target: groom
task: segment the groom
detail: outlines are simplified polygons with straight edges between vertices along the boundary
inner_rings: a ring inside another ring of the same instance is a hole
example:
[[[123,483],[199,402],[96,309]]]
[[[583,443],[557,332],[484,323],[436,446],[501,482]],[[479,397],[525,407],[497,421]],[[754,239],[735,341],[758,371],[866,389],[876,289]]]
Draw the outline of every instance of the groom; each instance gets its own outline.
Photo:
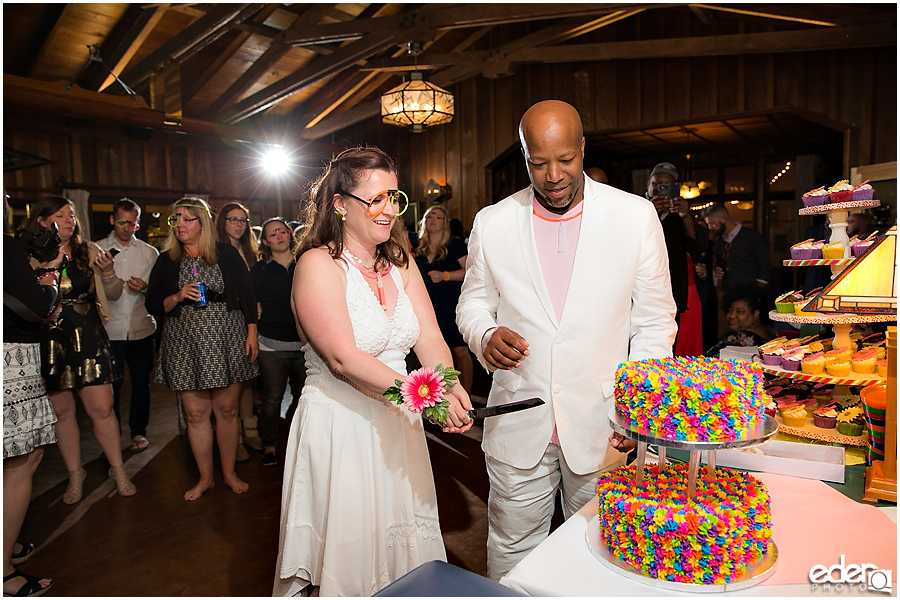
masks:
[[[676,330],[666,248],[662,228],[652,205],[644,199],[587,179],[583,174],[584,142],[581,118],[573,106],[553,99],[535,104],[523,115],[518,132],[532,185],[477,213],[469,242],[467,272],[457,310],[457,323],[469,346],[494,379],[487,405],[492,406],[537,396],[545,400],[544,406],[485,421],[483,444],[491,487],[488,503],[488,576],[498,581],[548,535],[557,489],[561,486],[566,519],[593,497],[598,473],[621,464],[635,442],[612,432],[608,422],[616,367],[623,361],[670,356]]]

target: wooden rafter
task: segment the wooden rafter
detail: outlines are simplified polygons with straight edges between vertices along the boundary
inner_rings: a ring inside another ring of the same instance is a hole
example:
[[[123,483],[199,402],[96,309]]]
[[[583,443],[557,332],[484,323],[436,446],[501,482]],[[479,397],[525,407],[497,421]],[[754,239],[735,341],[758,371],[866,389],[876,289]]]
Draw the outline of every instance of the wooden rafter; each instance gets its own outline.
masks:
[[[133,89],[147,80],[152,72],[156,70],[167,61],[180,63],[220,37],[235,25],[251,17],[263,7],[263,5],[235,4],[223,4],[217,6],[167,42],[133,68],[121,76],[122,80]]]
[[[370,33],[358,40],[342,47],[331,55],[319,58],[303,68],[245,99],[232,107],[225,110],[226,115],[222,122],[234,124],[263,111],[271,105],[303,88],[333,75],[358,62],[385,50],[395,43],[393,32]]]
[[[203,114],[203,118],[212,119],[224,108],[234,102],[268,72],[269,68],[291,50],[293,46],[282,41],[287,37],[291,37],[294,31],[299,30],[311,23],[317,23],[333,8],[335,4],[312,4],[296,20],[291,26],[273,39],[269,47]]]
[[[121,20],[101,48],[101,56],[106,64],[116,75],[120,75],[130,61],[168,9],[171,4],[160,4],[153,8],[142,9],[137,5],[130,5],[126,13],[126,17]],[[116,79],[104,69],[98,69],[99,65],[93,64],[96,74],[84,83],[86,88],[101,91],[113,83]]]

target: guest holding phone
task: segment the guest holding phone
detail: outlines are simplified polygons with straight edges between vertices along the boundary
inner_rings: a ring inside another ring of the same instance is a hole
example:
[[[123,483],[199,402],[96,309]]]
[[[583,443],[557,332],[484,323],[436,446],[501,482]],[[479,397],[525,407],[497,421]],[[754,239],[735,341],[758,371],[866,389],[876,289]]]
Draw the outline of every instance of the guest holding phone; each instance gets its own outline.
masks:
[[[63,249],[69,259],[60,279],[61,304],[55,314],[41,325],[41,370],[57,419],[57,444],[68,472],[69,481],[62,501],[67,504],[77,503],[82,497],[84,484],[87,474],[82,465],[79,428],[76,416],[75,394],[77,394],[93,424],[94,434],[110,466],[109,474],[121,496],[132,496],[136,490],[125,470],[119,439],[119,423],[115,416],[112,386],[121,376],[110,349],[110,343],[104,324],[112,317],[108,302],[120,298],[124,283],[116,277],[113,257],[93,242],[82,239],[73,204],[65,197],[51,196],[38,201],[32,209],[25,228],[37,233],[57,224]]]

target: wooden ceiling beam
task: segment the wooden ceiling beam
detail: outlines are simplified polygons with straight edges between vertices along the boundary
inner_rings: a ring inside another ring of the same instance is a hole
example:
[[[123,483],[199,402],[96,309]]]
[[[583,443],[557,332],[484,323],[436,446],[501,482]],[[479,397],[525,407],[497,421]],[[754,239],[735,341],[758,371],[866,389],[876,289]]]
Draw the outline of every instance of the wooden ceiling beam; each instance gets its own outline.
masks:
[[[454,29],[581,16],[596,16],[635,8],[632,4],[561,4],[495,3],[491,4],[468,4],[463,11],[459,6],[446,6],[410,11],[396,15],[317,26],[310,26],[285,41],[294,45],[306,45],[351,40],[370,32],[405,30],[420,28],[441,29]],[[672,5],[649,4],[639,6],[646,8]]]
[[[213,119],[226,107],[235,102],[243,94],[265,76],[269,69],[293,48],[290,44],[284,43],[284,38],[292,36],[293,32],[302,29],[310,23],[319,23],[335,5],[331,4],[312,4],[295,20],[293,24],[273,39],[271,44],[261,56],[235,81],[228,88],[203,114],[202,118]]]
[[[342,47],[332,54],[318,59],[301,69],[243,100],[225,111],[223,122],[234,124],[261,112],[297,91],[333,75],[357,63],[385,50],[396,43],[392,31],[369,34],[358,40]]]
[[[852,5],[838,5],[832,6],[827,3],[805,4],[727,4],[723,5],[707,4],[690,4],[691,8],[696,8],[730,14],[738,18],[762,19],[771,23],[771,20],[826,27],[831,27],[873,24],[883,21],[885,13],[881,11],[853,7]]]
[[[147,80],[152,72],[160,68],[165,62],[170,61],[180,64],[217,39],[236,25],[251,17],[262,9],[263,5],[239,4],[220,4],[172,38],[140,63],[121,76],[122,80],[133,89]]]
[[[25,72],[25,77],[32,77],[46,54],[56,35],[61,28],[64,16],[70,9],[69,4],[65,4],[58,13],[54,13],[55,19],[52,26],[36,54]]]
[[[204,69],[202,73],[186,86],[183,92],[183,104],[187,105],[190,101],[218,72],[234,55],[253,34],[248,31],[242,29],[224,51],[218,54],[216,58]],[[269,3],[250,22],[263,23],[280,5],[275,3]]]

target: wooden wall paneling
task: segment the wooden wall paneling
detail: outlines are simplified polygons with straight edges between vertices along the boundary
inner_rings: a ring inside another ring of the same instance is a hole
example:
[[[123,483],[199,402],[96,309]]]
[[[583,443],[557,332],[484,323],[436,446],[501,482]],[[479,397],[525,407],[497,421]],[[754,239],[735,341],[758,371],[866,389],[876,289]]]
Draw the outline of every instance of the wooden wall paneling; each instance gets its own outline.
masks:
[[[82,137],[80,134],[74,133],[66,136],[68,143],[68,154],[69,174],[67,181],[81,182],[85,181],[83,160]]]
[[[872,147],[873,139],[877,125],[874,120],[873,97],[876,88],[875,75],[875,65],[878,53],[878,49],[860,49],[849,52],[845,58],[842,54],[842,60],[852,64],[846,70],[853,70],[853,75],[845,80],[839,81],[843,88],[842,94],[850,100],[847,104],[853,111],[848,111],[851,117],[846,123],[856,124],[859,131],[858,146],[859,154],[848,167],[873,163]],[[874,126],[861,126],[864,124],[871,124]]]
[[[714,57],[696,57],[690,59],[691,79],[691,94],[690,117],[694,119],[703,118],[714,113],[715,100],[716,76]]]
[[[495,143],[495,130],[498,116],[497,116],[493,93],[495,81],[489,81],[477,76],[478,88],[475,95],[477,110],[479,114],[479,126],[477,130],[478,138],[476,144],[478,151],[478,157],[480,165],[485,166],[498,152]],[[484,194],[491,198],[490,189],[486,189]],[[490,185],[489,181],[484,181],[485,185]]]
[[[477,81],[473,78],[458,84],[457,108],[456,119],[460,120],[459,140],[460,146],[460,169],[459,192],[454,191],[454,195],[461,194],[459,198],[462,208],[460,217],[467,231],[471,229],[472,223],[477,209],[489,203],[483,193],[482,180],[485,170],[480,162],[477,147],[477,139],[478,121],[476,95]]]
[[[765,80],[766,92],[766,96],[764,108],[773,108],[776,102],[775,95],[775,59],[774,55],[770,54],[766,56],[766,76]]]
[[[897,86],[879,85],[873,96],[872,128],[873,132],[871,155],[875,163],[884,162],[886,157],[897,156]],[[898,70],[897,53],[891,49],[878,51],[874,68],[875,81],[895,81]]]
[[[594,101],[595,119],[593,131],[609,130],[618,127],[618,99],[619,95],[618,72],[621,61],[597,61],[594,68],[595,77],[593,86],[594,92]]]
[[[595,128],[595,120],[594,97],[592,93],[592,69],[593,63],[581,63],[574,66],[572,74],[573,86],[573,104],[579,112],[581,117],[583,127],[585,131],[593,131]]]
[[[415,180],[410,183],[418,200],[424,200],[424,188],[427,181],[432,178],[439,183],[446,180],[447,176],[446,151],[446,126],[428,128],[424,133],[419,136],[424,138],[425,150],[424,154],[425,162],[425,171],[415,174]],[[424,202],[423,207],[427,209],[429,202]]]
[[[123,144],[123,153],[122,157],[123,171],[123,179],[124,185],[132,187],[147,187],[147,181],[145,177],[145,170],[144,163],[145,157],[144,148],[147,143],[137,142]]]
[[[827,72],[827,77],[824,81],[827,90],[829,106],[828,114],[829,118],[834,121],[839,121],[840,105],[839,91],[837,86],[833,85],[829,85],[829,82],[836,82],[838,77],[838,57],[841,53],[838,51],[828,51],[829,59],[826,64],[826,68],[822,70]]]
[[[455,114],[453,121],[444,127],[445,177],[447,182],[452,188],[452,197],[445,203],[452,217],[463,219],[463,206],[461,194],[462,190],[460,185],[461,175],[461,166],[460,121]],[[454,95],[458,97],[458,90],[454,90]]]
[[[805,69],[802,74],[798,74],[798,85],[804,87],[806,92],[804,105],[806,109],[826,117],[829,113],[829,99],[831,95],[831,91],[826,79],[830,61],[832,57],[830,52],[817,52],[810,55]]]
[[[690,101],[693,82],[691,77],[690,62],[689,58],[673,58],[662,62],[664,77],[661,92],[664,103],[664,121],[670,122],[688,119],[690,115]]]
[[[714,81],[717,99],[716,114],[733,114],[739,111],[738,88],[738,56],[722,56],[716,58],[716,71],[717,75]]]
[[[569,103],[574,105],[573,67],[576,66],[571,63],[558,63],[549,65],[552,78],[552,82],[553,98]]]
[[[492,86],[493,90],[492,106],[493,114],[494,132],[493,141],[494,155],[511,145],[513,138],[512,132],[517,129],[517,121],[512,112],[514,94],[513,77],[503,77],[494,81]]]
[[[653,60],[640,60],[638,73],[639,83],[638,93],[640,111],[638,117],[640,124],[662,123],[666,121],[665,106],[666,83],[665,76],[665,61]]]
[[[167,184],[167,189],[188,190],[187,149],[182,146],[168,146],[168,156],[169,162],[167,170],[170,175]]]
[[[616,128],[634,126],[640,126],[641,120],[641,60],[625,60],[619,61],[619,79],[617,105]]]

